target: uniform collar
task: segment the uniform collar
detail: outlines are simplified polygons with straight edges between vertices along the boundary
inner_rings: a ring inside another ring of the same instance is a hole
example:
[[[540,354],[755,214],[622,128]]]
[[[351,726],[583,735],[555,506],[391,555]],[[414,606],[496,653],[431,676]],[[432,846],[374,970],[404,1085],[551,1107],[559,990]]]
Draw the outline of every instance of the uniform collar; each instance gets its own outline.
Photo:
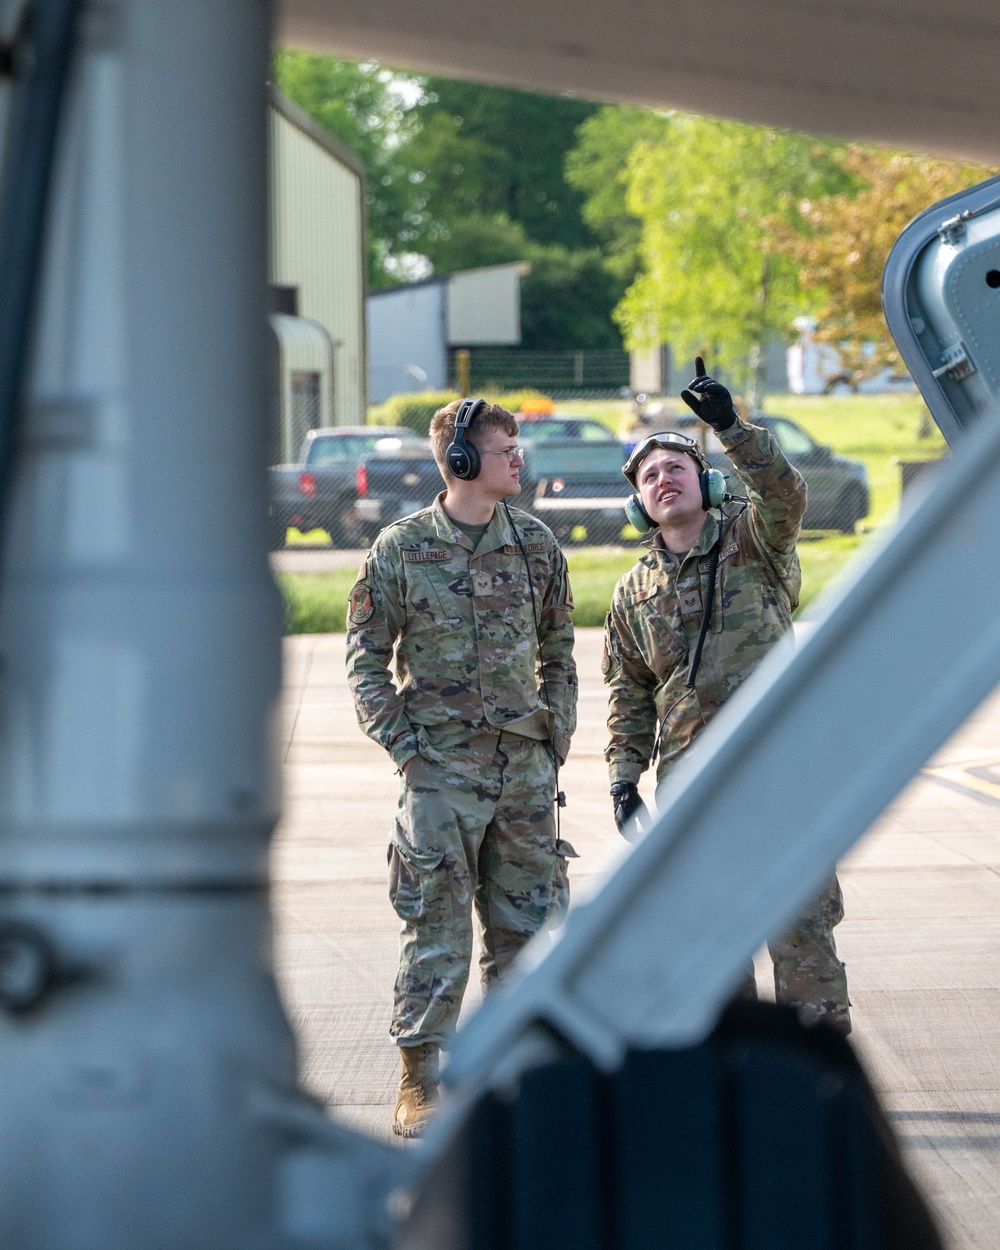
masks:
[[[714,509],[707,513],[698,537],[690,552],[683,556],[669,551],[665,547],[661,531],[657,528],[646,538],[642,540],[649,550],[661,553],[674,563],[681,564],[690,557],[701,557],[710,551],[719,538],[721,527],[720,513]]]
[[[497,505],[488,527],[477,546],[473,542],[449,517],[443,506],[443,500],[446,492],[442,490],[432,506],[431,511],[438,537],[443,541],[464,547],[467,551],[489,552],[517,542],[507,512],[502,503]]]

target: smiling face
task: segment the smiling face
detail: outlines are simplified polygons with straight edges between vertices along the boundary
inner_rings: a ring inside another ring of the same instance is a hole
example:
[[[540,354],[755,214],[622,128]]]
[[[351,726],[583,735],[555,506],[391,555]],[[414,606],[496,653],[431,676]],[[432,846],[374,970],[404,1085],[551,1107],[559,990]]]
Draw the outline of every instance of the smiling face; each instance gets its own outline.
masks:
[[[480,453],[481,463],[480,475],[475,480],[484,494],[496,501],[518,495],[521,490],[519,474],[524,462],[520,456],[509,457],[518,446],[517,436],[508,434],[501,430],[495,429],[484,435],[476,435],[474,442]]]
[[[645,510],[656,525],[678,528],[704,520],[698,465],[693,457],[683,452],[660,448],[656,448],[641,461],[636,477],[636,484]]]

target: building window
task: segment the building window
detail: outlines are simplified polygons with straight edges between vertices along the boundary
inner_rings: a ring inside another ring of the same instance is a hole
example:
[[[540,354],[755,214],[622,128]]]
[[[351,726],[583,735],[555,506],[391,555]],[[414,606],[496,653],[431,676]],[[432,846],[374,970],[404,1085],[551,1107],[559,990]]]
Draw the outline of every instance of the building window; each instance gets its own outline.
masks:
[[[294,316],[298,316],[298,287],[272,284],[270,288],[270,312]]]

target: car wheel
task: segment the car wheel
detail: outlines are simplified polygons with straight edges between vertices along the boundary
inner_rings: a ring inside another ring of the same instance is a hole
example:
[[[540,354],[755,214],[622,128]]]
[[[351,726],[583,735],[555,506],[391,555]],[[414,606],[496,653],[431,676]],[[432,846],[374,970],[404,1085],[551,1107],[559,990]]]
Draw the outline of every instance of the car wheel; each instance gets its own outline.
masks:
[[[287,523],[283,519],[273,518],[268,518],[268,550],[273,551],[282,550],[286,544]]]
[[[866,500],[862,491],[857,485],[847,486],[841,494],[834,509],[833,522],[833,527],[845,534],[854,534],[858,521],[866,515],[868,510]]]
[[[349,539],[342,525],[339,521],[331,521],[323,525],[323,527],[329,535],[332,547],[336,549],[345,549],[355,545]]]

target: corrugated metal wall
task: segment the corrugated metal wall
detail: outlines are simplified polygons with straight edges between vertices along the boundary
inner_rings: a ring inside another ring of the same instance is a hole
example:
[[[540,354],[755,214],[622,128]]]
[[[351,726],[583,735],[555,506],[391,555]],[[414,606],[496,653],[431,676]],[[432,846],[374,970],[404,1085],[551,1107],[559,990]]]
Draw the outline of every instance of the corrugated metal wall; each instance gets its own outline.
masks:
[[[335,345],[333,423],[341,425],[365,422],[363,203],[360,177],[272,107],[270,113],[271,171],[271,282],[298,288],[298,315],[316,320],[327,329]]]

